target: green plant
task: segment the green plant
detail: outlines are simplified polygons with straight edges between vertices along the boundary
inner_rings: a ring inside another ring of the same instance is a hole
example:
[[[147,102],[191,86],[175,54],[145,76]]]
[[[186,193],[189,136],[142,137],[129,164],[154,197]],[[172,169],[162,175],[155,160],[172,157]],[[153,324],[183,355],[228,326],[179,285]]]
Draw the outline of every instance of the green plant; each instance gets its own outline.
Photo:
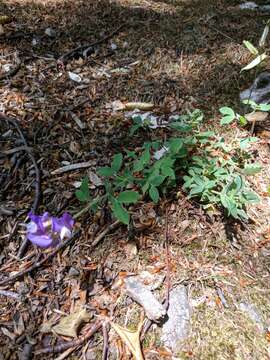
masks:
[[[90,203],[92,211],[101,206],[108,206],[116,218],[126,225],[130,222],[129,205],[150,198],[154,203],[158,203],[159,199],[173,189],[182,184],[184,189],[190,198],[196,198],[205,206],[223,207],[228,215],[237,218],[246,219],[246,205],[259,200],[258,196],[247,188],[244,182],[244,173],[250,174],[257,172],[258,168],[249,164],[249,157],[245,151],[252,139],[248,140],[242,144],[238,143],[235,150],[227,145],[223,138],[218,138],[213,131],[205,131],[201,130],[203,115],[198,109],[183,116],[175,117],[174,121],[168,124],[166,140],[152,139],[150,133],[150,139],[142,144],[140,148],[126,150],[124,154],[118,153],[113,156],[110,166],[101,167],[97,171],[98,175],[104,177],[104,194],[91,198],[88,185],[87,178],[83,179],[80,189],[76,191],[76,196],[80,201]],[[237,148],[241,149],[240,153],[235,152]],[[234,115],[230,111],[227,115]],[[136,118],[134,125],[138,125]],[[133,133],[141,127],[137,127]]]
[[[259,41],[259,47],[257,48],[250,42],[246,40],[243,41],[244,46],[246,47],[255,58],[247,65],[243,68],[242,67],[241,71],[245,71],[250,70],[258,66],[268,58],[267,52],[265,51],[265,47],[266,39],[268,35],[269,31],[269,21],[268,21],[264,28],[264,30]]]
[[[270,104],[257,104],[256,102],[249,99],[247,99],[242,101],[245,105],[249,105],[252,108],[253,112],[259,111],[266,112],[270,111]]]
[[[220,122],[221,125],[227,125],[234,121],[235,120],[239,121],[240,125],[244,126],[245,125],[247,124],[247,121],[244,116],[241,115],[235,112],[232,108],[228,107],[221,107],[219,110],[219,111],[222,115]]]

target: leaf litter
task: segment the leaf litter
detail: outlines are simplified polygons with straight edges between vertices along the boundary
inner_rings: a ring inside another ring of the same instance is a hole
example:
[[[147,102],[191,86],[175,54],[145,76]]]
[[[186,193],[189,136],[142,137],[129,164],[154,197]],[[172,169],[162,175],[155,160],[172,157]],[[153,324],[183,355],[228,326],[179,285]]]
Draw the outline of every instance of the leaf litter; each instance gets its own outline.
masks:
[[[78,2],[51,0],[44,3],[9,0],[0,4],[0,112],[17,119],[42,173],[42,199],[39,212],[46,210],[56,216],[66,210],[76,214],[80,209],[74,194],[74,184],[86,176],[90,177],[93,191],[100,191],[100,181],[96,168],[107,164],[114,154],[130,146],[126,134],[131,123],[126,113],[137,109],[142,113],[150,111],[153,119],[165,119],[193,108],[200,108],[212,116],[207,127],[218,127],[218,108],[229,103],[238,104],[239,88],[235,81],[240,71],[250,60],[248,51],[238,45],[248,38],[253,39],[261,24],[261,17],[240,10],[224,1],[172,2],[121,0],[113,2]],[[49,258],[50,250],[37,250],[30,246],[20,259],[16,256],[25,236],[24,222],[35,197],[35,172],[24,143],[11,125],[1,119],[1,150],[12,152],[0,157],[1,167],[1,252],[0,257],[1,281],[21,272],[21,278],[1,286],[0,296],[1,304],[0,343],[4,360],[31,351],[37,359],[46,351],[54,358],[54,352],[88,358],[94,353],[95,359],[102,359],[103,350],[100,319],[109,317],[123,342],[109,330],[109,358],[120,358],[128,353],[125,343],[140,359],[139,344],[146,359],[172,358],[171,350],[163,348],[159,327],[152,327],[135,347],[123,332],[137,329],[141,316],[141,307],[130,300],[122,289],[126,275],[139,275],[145,271],[166,277],[166,253],[163,246],[166,200],[158,206],[144,202],[133,208],[134,229],[129,230],[113,222],[104,210],[92,216],[87,212],[78,217],[76,226],[80,233],[79,238]],[[188,200],[180,188],[170,197],[169,232],[171,283],[188,285],[190,299],[199,304],[193,309],[189,336],[178,357],[199,359],[223,359],[240,358],[266,359],[270,356],[267,334],[258,332],[253,320],[239,310],[239,303],[258,309],[263,322],[269,323],[269,177],[269,153],[263,138],[255,149],[263,163],[263,171],[250,180],[262,196],[262,204],[249,210],[253,221],[246,225],[225,221],[217,214],[210,219],[197,204]],[[65,322],[76,339],[71,341],[66,332],[56,336],[38,331],[45,321],[52,321],[52,326]],[[76,302],[82,303],[93,318],[78,316]],[[162,301],[166,292],[166,280],[153,293]],[[130,242],[137,248],[127,256],[124,250]],[[229,139],[235,137],[235,129],[229,129],[224,135]],[[248,77],[242,79],[244,88],[250,85]],[[160,149],[155,156],[161,156],[166,149]],[[39,261],[42,265],[29,271]]]

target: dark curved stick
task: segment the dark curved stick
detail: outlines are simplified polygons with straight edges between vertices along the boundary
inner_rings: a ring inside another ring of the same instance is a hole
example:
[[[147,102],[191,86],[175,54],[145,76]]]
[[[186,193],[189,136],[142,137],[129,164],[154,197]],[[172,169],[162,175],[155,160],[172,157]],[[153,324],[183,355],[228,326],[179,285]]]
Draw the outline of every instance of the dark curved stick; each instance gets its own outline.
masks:
[[[35,172],[35,196],[31,209],[33,213],[36,213],[39,204],[41,191],[41,180],[40,171],[35,158],[32,152],[31,153],[31,149],[28,145],[25,137],[16,119],[12,117],[12,118],[7,116],[2,113],[0,113],[0,120],[5,121],[13,125],[16,129],[19,134],[22,141],[24,145],[24,149],[23,149],[27,154],[32,162]],[[27,248],[28,244],[28,240],[26,238],[22,243],[17,254],[17,257],[20,258],[23,256]]]
[[[1,281],[0,282],[0,286],[5,286],[8,284],[14,283],[17,280],[23,276],[30,273],[35,270],[42,266],[45,263],[53,258],[59,251],[72,244],[75,239],[80,235],[81,231],[79,229],[72,237],[63,242],[43,259],[39,261],[35,261],[33,265],[26,269],[25,269],[10,277]]]
[[[118,28],[108,35],[101,39],[94,42],[93,43],[81,46],[79,46],[69,51],[61,56],[58,60],[60,63],[64,63],[70,58],[74,57],[75,54],[84,50],[89,49],[106,41],[113,37],[116,34],[124,27],[124,24],[118,27]]]
[[[36,355],[53,353],[53,354],[57,353],[62,352],[72,347],[75,347],[80,346],[96,333],[102,326],[101,320],[100,322],[99,320],[86,332],[87,333],[76,340],[71,341],[55,346],[50,346],[36,351],[35,354]]]

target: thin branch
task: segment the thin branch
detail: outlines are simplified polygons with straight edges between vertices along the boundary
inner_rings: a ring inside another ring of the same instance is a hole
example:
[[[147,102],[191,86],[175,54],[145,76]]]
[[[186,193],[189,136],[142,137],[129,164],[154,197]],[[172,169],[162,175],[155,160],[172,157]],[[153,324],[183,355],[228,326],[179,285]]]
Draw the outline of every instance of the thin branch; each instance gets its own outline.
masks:
[[[28,152],[34,150],[30,147],[28,147],[24,145],[22,146],[16,147],[12,149],[6,150],[2,150],[0,153],[1,158],[2,156],[11,155],[17,152],[23,151]]]
[[[46,354],[53,353],[53,354],[65,351],[70,348],[72,347],[76,347],[80,346],[96,333],[102,326],[102,322],[98,320],[87,332],[86,334],[80,337],[76,340],[70,341],[56,346],[52,346],[46,347],[35,352],[35,355]]]
[[[170,266],[170,264],[169,247],[168,240],[169,236],[168,225],[168,212],[169,212],[168,208],[166,208],[166,212],[165,229],[165,240],[166,258],[166,285],[167,283],[166,293],[165,308],[167,312],[169,305],[169,298],[171,286]]]
[[[16,300],[21,301],[22,299],[21,295],[19,295],[19,294],[12,291],[6,290],[1,290],[0,288],[0,296],[3,296],[15,299]]]
[[[87,49],[91,48],[100,44],[108,40],[118,33],[124,26],[124,24],[118,27],[118,28],[108,35],[101,39],[94,42],[93,43],[80,46],[77,47],[69,51],[61,56],[58,60],[60,63],[64,63],[69,59],[73,57],[79,52],[81,52]]]
[[[42,266],[45,263],[53,258],[57,253],[73,243],[76,238],[80,235],[81,231],[80,230],[75,233],[74,233],[72,237],[63,242],[54,250],[50,253],[43,259],[40,261],[36,261],[33,265],[26,269],[8,278],[1,281],[0,282],[0,286],[5,286],[5,285],[13,283],[20,278],[25,275],[28,274]]]
[[[91,245],[94,246],[96,246],[109,232],[116,229],[121,223],[121,222],[117,220],[118,221],[116,221],[105,228],[95,239],[92,243]]]
[[[103,349],[102,360],[107,360],[108,358],[109,345],[108,344],[108,330],[107,326],[108,326],[105,322],[102,326],[103,334]]]
[[[59,168],[51,172],[51,175],[58,175],[67,172],[80,169],[83,168],[87,168],[93,165],[92,161],[86,161],[88,162],[84,162],[73,164],[67,165]]]

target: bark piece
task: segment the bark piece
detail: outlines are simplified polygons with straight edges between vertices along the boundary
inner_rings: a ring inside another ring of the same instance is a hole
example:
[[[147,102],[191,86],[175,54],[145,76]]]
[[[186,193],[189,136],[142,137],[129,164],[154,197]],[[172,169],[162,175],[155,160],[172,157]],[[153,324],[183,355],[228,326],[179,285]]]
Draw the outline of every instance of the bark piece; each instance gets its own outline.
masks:
[[[171,290],[169,298],[169,307],[167,312],[168,320],[164,324],[162,328],[162,333],[161,340],[165,346],[171,349],[175,354],[181,350],[182,342],[187,338],[189,331],[189,325],[191,312],[189,303],[188,298],[186,287],[181,285]]]
[[[129,296],[144,308],[146,316],[151,320],[157,323],[161,321],[164,316],[166,315],[166,311],[162,305],[148,288],[137,279],[133,277],[128,277],[125,279],[126,291],[127,295]]]

